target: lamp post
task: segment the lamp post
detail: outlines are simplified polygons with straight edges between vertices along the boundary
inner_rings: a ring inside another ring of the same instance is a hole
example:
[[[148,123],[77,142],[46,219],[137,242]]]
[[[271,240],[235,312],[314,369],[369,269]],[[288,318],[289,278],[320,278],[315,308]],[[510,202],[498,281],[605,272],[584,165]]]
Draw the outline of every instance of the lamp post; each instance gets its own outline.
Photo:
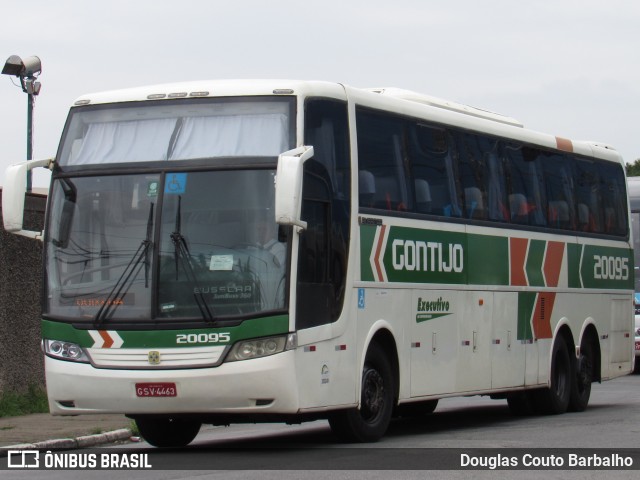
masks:
[[[36,81],[37,77],[41,72],[41,62],[38,56],[32,56],[22,59],[16,55],[12,55],[7,59],[1,73],[7,75],[19,77],[23,92],[27,93],[28,100],[27,107],[27,160],[32,160],[33,152],[33,109],[35,100],[35,96],[39,94],[41,86],[40,82]],[[31,171],[27,171],[27,192],[31,192],[32,186]]]

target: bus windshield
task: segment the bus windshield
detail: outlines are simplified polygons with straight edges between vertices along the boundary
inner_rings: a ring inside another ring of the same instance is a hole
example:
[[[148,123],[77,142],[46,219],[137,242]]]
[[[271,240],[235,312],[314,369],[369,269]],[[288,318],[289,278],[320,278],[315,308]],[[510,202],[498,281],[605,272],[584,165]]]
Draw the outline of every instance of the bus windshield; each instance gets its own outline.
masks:
[[[195,99],[99,105],[72,109],[58,157],[58,164],[62,167],[93,164],[114,164],[136,162],[169,161],[218,157],[259,156],[276,156],[289,149],[290,140],[293,136],[291,129],[291,118],[292,100],[288,98],[268,99],[257,97],[242,99]]]
[[[287,248],[279,239],[273,211],[275,169],[244,170],[143,173],[123,175],[102,175],[55,179],[52,188],[50,229],[46,239],[46,290],[45,315],[76,321],[82,319],[98,324],[112,319],[122,321],[164,321],[184,319],[211,322],[226,318],[259,316],[266,312],[284,309]]]

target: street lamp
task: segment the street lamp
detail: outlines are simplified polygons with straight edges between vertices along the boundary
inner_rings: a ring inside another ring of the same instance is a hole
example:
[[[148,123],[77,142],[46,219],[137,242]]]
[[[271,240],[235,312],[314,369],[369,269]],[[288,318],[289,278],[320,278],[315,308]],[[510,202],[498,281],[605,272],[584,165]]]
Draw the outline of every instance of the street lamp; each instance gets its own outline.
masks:
[[[37,76],[41,73],[41,62],[38,56],[32,56],[22,59],[16,55],[12,55],[7,59],[1,73],[5,75],[15,76],[19,78],[21,83],[22,89],[28,95],[27,114],[27,160],[32,160],[33,144],[33,111],[35,96],[39,94],[41,86],[40,82],[36,81]],[[27,171],[27,191],[31,192],[32,188],[31,171]]]

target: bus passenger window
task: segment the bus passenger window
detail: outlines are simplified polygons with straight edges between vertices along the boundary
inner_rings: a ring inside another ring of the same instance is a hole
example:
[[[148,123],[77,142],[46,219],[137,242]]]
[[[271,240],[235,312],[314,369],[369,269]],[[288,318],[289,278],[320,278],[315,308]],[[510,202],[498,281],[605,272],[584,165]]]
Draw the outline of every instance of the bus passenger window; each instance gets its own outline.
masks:
[[[423,124],[409,125],[408,144],[408,153],[410,161],[414,187],[416,207],[416,212],[448,217],[458,217],[462,215],[461,201],[458,196],[457,185],[453,156],[450,150],[450,140],[447,131],[440,127]]]
[[[381,115],[371,111],[363,110],[357,110],[358,153],[360,174],[361,186],[365,188],[367,193],[360,195],[361,207],[369,207],[388,211],[401,212],[412,209],[412,202],[409,201],[404,148],[404,120],[388,115]],[[372,185],[369,174],[374,178]]]
[[[429,184],[426,180],[422,179],[415,179],[415,199],[416,211],[420,213],[431,213],[431,202],[432,202]]]
[[[376,190],[375,179],[372,173],[368,171],[362,170],[358,172],[359,174],[359,202],[361,207],[373,207],[373,204]]]
[[[536,226],[545,226],[547,222],[544,191],[541,186],[542,173],[537,161],[538,155],[537,150],[514,143],[505,143],[503,153],[508,161],[508,182],[510,215],[511,223]]]

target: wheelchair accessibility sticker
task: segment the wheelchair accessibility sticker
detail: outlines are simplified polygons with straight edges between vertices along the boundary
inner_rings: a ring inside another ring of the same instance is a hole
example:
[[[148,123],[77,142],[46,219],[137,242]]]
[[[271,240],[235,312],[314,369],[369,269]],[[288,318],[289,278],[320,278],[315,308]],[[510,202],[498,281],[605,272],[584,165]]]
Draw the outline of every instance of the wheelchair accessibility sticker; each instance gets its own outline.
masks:
[[[365,289],[363,288],[359,288],[358,291],[358,309],[364,309],[365,307]]]
[[[165,184],[165,194],[181,194],[185,193],[186,189],[187,177],[187,173],[167,173]]]

